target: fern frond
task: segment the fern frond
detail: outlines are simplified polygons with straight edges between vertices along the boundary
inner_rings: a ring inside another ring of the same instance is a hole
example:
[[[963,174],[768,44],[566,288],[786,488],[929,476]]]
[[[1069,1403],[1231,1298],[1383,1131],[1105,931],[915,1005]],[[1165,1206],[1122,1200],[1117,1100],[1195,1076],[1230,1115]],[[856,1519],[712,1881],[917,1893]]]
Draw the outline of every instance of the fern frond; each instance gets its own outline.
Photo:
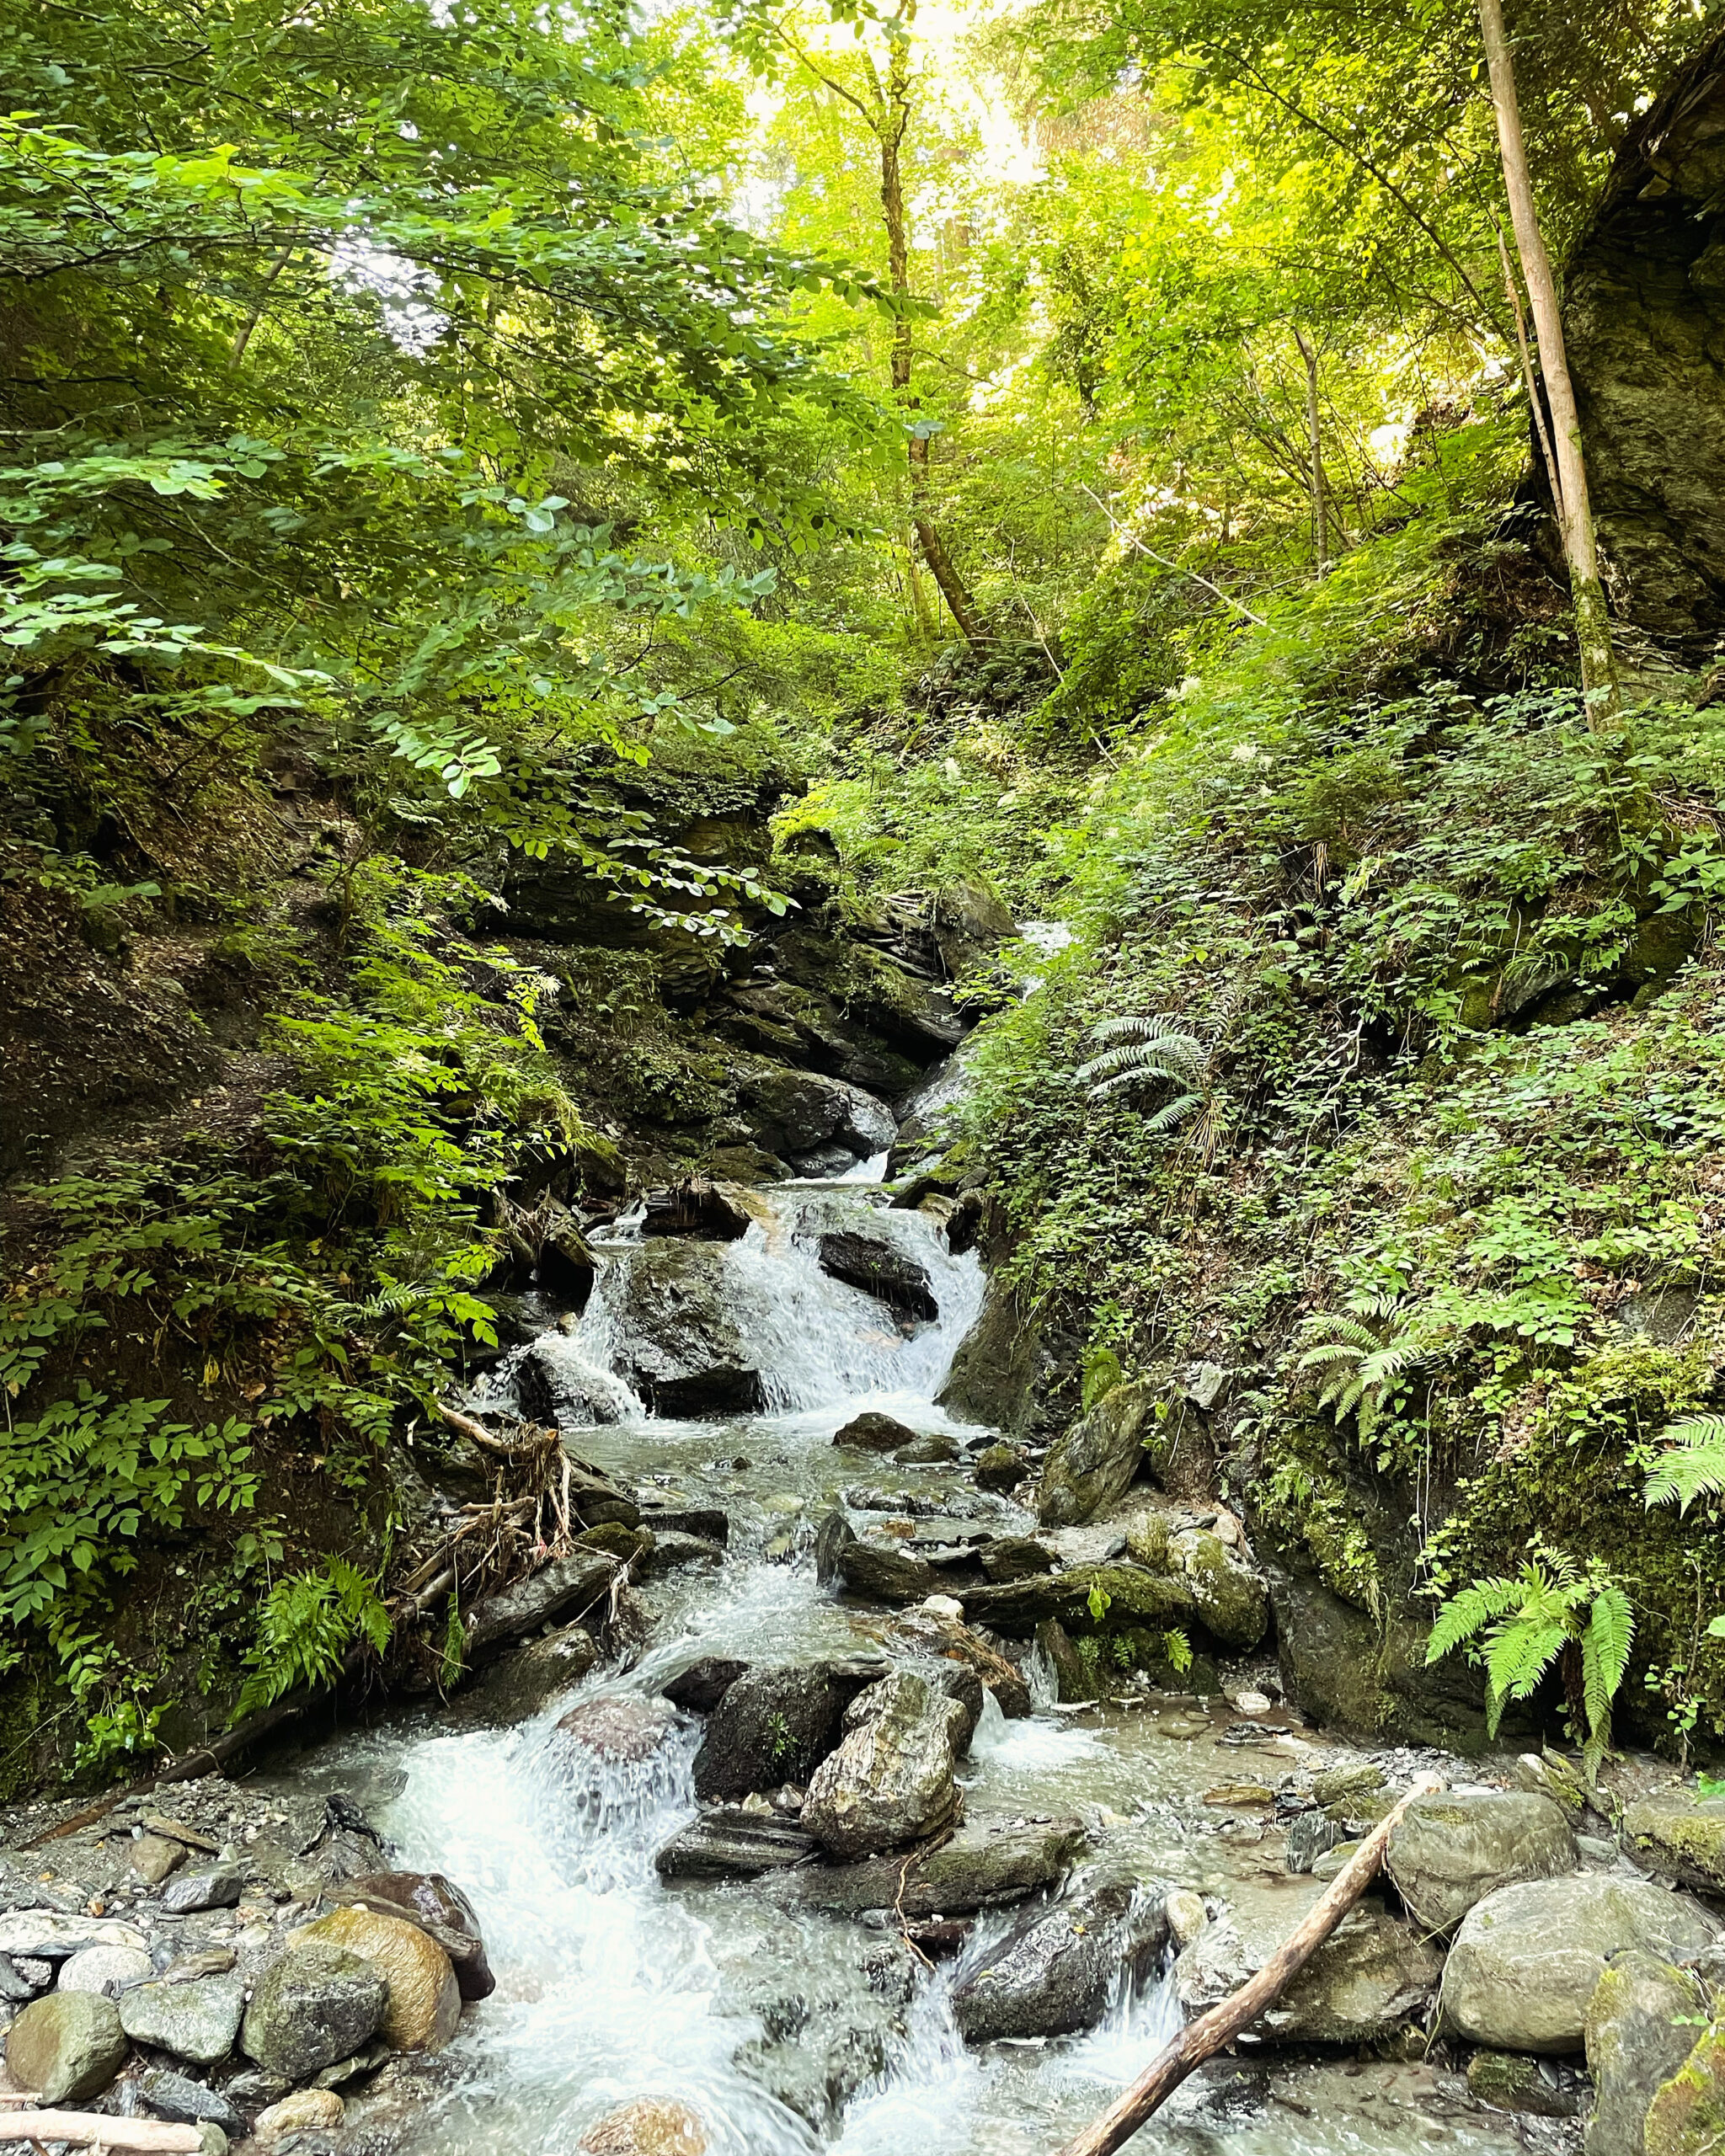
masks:
[[[1439,1609],[1428,1642],[1427,1661],[1429,1667],[1460,1645],[1474,1637],[1514,1603],[1519,1594],[1519,1583],[1510,1579],[1498,1577],[1478,1581],[1447,1601]]]
[[[1319,1313],[1306,1320],[1302,1330],[1312,1340],[1329,1339],[1365,1354],[1381,1348],[1381,1337],[1355,1318],[1338,1312]]]
[[[1188,1092],[1177,1097],[1149,1118],[1143,1127],[1147,1132],[1153,1133],[1178,1127],[1202,1106],[1202,1095]]]
[[[1119,1016],[1098,1022],[1092,1030],[1092,1038],[1097,1042],[1127,1041],[1154,1041],[1172,1038],[1191,1041],[1193,1037],[1163,1013]]]
[[[1533,1694],[1572,1635],[1569,1627],[1561,1620],[1542,1622],[1518,1615],[1503,1621],[1487,1638],[1487,1668],[1490,1687],[1505,1701],[1525,1700]]]
[[[1634,1614],[1626,1595],[1616,1586],[1606,1586],[1594,1598],[1589,1620],[1581,1641],[1583,1705],[1590,1740],[1603,1748],[1609,1736],[1611,1703],[1625,1674],[1635,1635]]]
[[[1669,1427],[1664,1433],[1670,1446],[1651,1469],[1644,1485],[1644,1503],[1649,1510],[1656,1504],[1676,1502],[1682,1514],[1697,1498],[1718,1495],[1725,1487],[1725,1416],[1712,1415],[1695,1417]]]
[[[1181,1040],[1127,1044],[1112,1048],[1081,1065],[1076,1075],[1081,1084],[1130,1075],[1173,1079],[1191,1086],[1202,1080],[1204,1066],[1201,1052],[1195,1052],[1196,1044]]]

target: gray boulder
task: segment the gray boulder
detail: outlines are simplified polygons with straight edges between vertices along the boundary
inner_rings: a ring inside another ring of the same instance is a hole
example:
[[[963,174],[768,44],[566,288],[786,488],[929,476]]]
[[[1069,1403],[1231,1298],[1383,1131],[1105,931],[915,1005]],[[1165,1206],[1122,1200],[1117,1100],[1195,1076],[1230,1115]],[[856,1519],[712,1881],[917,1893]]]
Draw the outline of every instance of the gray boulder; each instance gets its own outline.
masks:
[[[1712,2015],[1709,1988],[1698,1977],[1646,1951],[1634,1950],[1619,1956],[1602,1974],[1587,2007],[1584,2026],[1585,2052],[1595,2089],[1595,2105],[1585,2132],[1586,2156],[1644,2156],[1644,2128],[1648,2111],[1660,2086],[1677,2073],[1689,2057],[1698,2029]]]
[[[467,1654],[470,1660],[493,1652],[508,1641],[559,1619],[585,1613],[607,1593],[617,1571],[617,1561],[603,1551],[583,1547],[546,1566],[515,1585],[474,1605],[467,1620]]]
[[[827,1660],[750,1669],[726,1689],[708,1717],[703,1741],[693,1764],[694,1793],[704,1802],[739,1798],[786,1782],[805,1787],[815,1769],[837,1745],[843,1733],[845,1710],[864,1687],[881,1675],[880,1663]]]
[[[1190,1590],[1199,1621],[1218,1645],[1243,1651],[1258,1645],[1268,1627],[1268,1592],[1263,1577],[1237,1560],[1220,1538],[1204,1529],[1193,1529],[1175,1537],[1170,1549]]]
[[[1390,1838],[1386,1868],[1413,1916],[1427,1931],[1449,1936],[1477,1901],[1502,1887],[1521,1881],[1560,1877],[1576,1871],[1578,1862],[1573,1834],[1562,1809],[1548,1797],[1520,1790],[1472,1790],[1425,1796],[1414,1801]]]
[[[968,1727],[964,1703],[937,1693],[916,1673],[905,1671],[868,1687],[855,1698],[845,1712],[843,1741],[817,1768],[809,1783],[801,1821],[830,1856],[854,1860],[932,1833],[951,1822],[960,1803],[954,1780],[955,1748]]]
[[[860,1087],[835,1078],[790,1069],[765,1067],[745,1078],[738,1091],[753,1113],[754,1135],[769,1151],[785,1156],[811,1154],[827,1145],[842,1149],[852,1158],[867,1158],[889,1148],[896,1134],[896,1122],[884,1105]]]
[[[1160,1892],[1145,1892],[1130,1879],[1115,1877],[1097,1881],[1068,1899],[1025,1917],[960,1975],[953,1989],[952,2006],[958,2028],[968,2041],[1067,2034],[1090,2026],[1105,2013],[1122,1981],[1137,1981],[1167,1941],[1167,1928]]]
[[[766,1405],[758,1353],[727,1291],[728,1245],[670,1238],[646,1245],[616,1262],[606,1280],[606,1302],[618,1347],[620,1374],[660,1415],[688,1416],[752,1412]]]
[[[1055,1442],[1044,1462],[1038,1497],[1039,1517],[1045,1527],[1082,1524],[1103,1508],[1123,1497],[1147,1460],[1144,1439],[1154,1428],[1151,1410],[1162,1389],[1148,1380],[1117,1386]]]
[[[15,2088],[35,2094],[45,2106],[88,2100],[107,2089],[126,2062],[129,2048],[115,2002],[89,1991],[46,1995],[24,2007],[6,2033],[6,2068]]]
[[[212,2064],[227,2057],[232,2049],[246,2008],[243,1982],[238,1974],[207,1977],[187,1983],[151,1983],[133,1987],[120,1995],[119,2009],[122,2028],[130,2038],[197,2064]]]
[[[1354,2046],[1384,2041],[1411,2023],[1423,2021],[1443,1973],[1443,1957],[1414,1926],[1376,1905],[1367,1902],[1354,1909],[1255,2025],[1254,2033],[1268,2042]]]
[[[126,1987],[147,1981],[154,1973],[154,1966],[147,1951],[121,1946],[92,1945],[80,1950],[62,1965],[56,1988],[63,1992],[83,1990],[115,1997]]]
[[[747,1673],[749,1664],[738,1660],[711,1656],[702,1657],[663,1687],[661,1695],[686,1710],[706,1716],[712,1713],[733,1684]]]
[[[1445,2026],[1467,2041],[1503,2049],[1537,2053],[1566,2053],[1582,2048],[1587,2009],[1610,1959],[1634,1948],[1669,1959],[1698,1953],[1713,1941],[1715,1926],[1696,1905],[1648,1881],[1589,1872],[1505,1886],[1476,1903],[1461,1922],[1445,1969],[1440,2002]]]
[[[163,1910],[174,1914],[195,1913],[237,1906],[243,1890],[246,1873],[239,1864],[219,1863],[214,1865],[179,1874],[168,1880],[161,1897]]]
[[[388,1987],[376,1966],[359,1956],[320,1940],[302,1943],[270,1965],[255,1987],[242,2025],[241,2047],[258,2065],[292,2082],[304,2082],[324,2068],[357,2053],[382,2025],[388,2003]]]
[[[1637,1863],[1663,1876],[1713,1896],[1725,1895],[1725,1798],[1703,1799],[1693,1790],[1678,1786],[1639,1800],[1627,1808],[1622,1820],[1622,1845]]]
[[[1057,1886],[1083,1854],[1087,1841],[1081,1823],[1070,1817],[1040,1822],[981,1817],[967,1817],[948,1840],[908,1860],[899,1854],[876,1857],[852,1865],[809,1867],[785,1872],[766,1882],[764,1890],[784,1904],[846,1917],[890,1909],[912,1919],[966,1914],[983,1908],[1007,1905]]]
[[[139,2079],[139,2091],[151,2113],[174,2122],[193,2124],[211,2123],[237,2139],[248,2131],[243,2116],[224,2094],[171,2069],[158,2067],[147,2069]]]
[[[654,1861],[659,1876],[665,1879],[751,1877],[804,1862],[818,1849],[814,1836],[791,1822],[733,1806],[722,1806],[700,1815],[658,1851]]]
[[[839,1584],[849,1592],[897,1605],[919,1602],[937,1591],[939,1584],[934,1566],[884,1534],[857,1535],[841,1511],[834,1511],[823,1523],[815,1540],[816,1577],[823,1584]]]
[[[830,1277],[864,1292],[885,1305],[896,1318],[911,1325],[932,1321],[939,1316],[938,1306],[926,1266],[895,1243],[884,1230],[872,1234],[845,1229],[820,1235],[817,1246],[820,1268]]]

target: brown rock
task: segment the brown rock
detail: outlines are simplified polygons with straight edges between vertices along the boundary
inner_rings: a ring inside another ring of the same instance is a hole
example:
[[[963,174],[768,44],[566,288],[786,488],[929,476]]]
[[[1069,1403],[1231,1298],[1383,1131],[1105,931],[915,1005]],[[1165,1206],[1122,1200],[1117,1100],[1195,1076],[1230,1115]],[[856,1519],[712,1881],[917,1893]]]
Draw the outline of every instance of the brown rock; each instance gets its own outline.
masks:
[[[704,2156],[710,2145],[704,2125],[697,2112],[678,2101],[649,2098],[628,2103],[606,2115],[583,2136],[578,2147],[589,2156]]]
[[[495,1988],[495,1978],[489,1966],[477,1914],[467,1896],[444,1875],[410,1872],[366,1874],[348,1882],[341,1891],[346,1901],[414,1924],[437,1943],[451,1958],[463,2000],[475,2001],[489,1996]]]
[[[300,2132],[339,2129],[345,2118],[344,2100],[334,2090],[311,2089],[297,2091],[259,2112],[254,2124],[254,2132],[259,2139],[275,2142]]]
[[[343,1949],[369,1962],[385,1980],[388,1996],[381,2034],[396,2049],[410,2052],[439,2050],[451,2040],[459,2022],[462,1997],[453,1967],[443,1948],[414,1924],[365,1908],[344,1907],[289,1935],[290,1947],[316,1942]]]
[[[129,1867],[135,1876],[146,1886],[158,1886],[186,1860],[186,1845],[162,1835],[147,1833],[132,1843]]]

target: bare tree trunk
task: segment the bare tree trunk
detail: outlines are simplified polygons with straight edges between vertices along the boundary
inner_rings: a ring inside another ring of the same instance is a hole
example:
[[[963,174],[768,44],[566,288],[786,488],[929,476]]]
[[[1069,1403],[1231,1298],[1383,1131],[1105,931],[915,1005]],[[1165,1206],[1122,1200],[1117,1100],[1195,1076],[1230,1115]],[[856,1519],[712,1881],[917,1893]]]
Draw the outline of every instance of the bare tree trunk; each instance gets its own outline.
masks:
[[[1580,432],[1554,277],[1537,219],[1518,102],[1514,67],[1499,0],[1477,0],[1504,176],[1517,248],[1531,307],[1551,421],[1559,496],[1559,518],[1570,580],[1583,686],[1590,724],[1599,728],[1612,722],[1620,710],[1620,692],[1608,611],[1599,568]]]
[[[1143,2074],[1104,2112],[1061,2148],[1057,2156],[1113,2156],[1192,2072],[1258,2018],[1337,1927],[1378,1871],[1393,1829],[1415,1798],[1443,1787],[1438,1777],[1428,1774],[1417,1780],[1367,1839],[1291,1935],[1246,1985],[1182,2031],[1156,2057]]]
[[[1294,334],[1304,363],[1306,377],[1306,402],[1311,468],[1310,478],[1316,573],[1322,577],[1328,563],[1328,538],[1325,481],[1322,462],[1316,355],[1298,325],[1294,325]]]
[[[911,292],[906,224],[900,153],[909,120],[909,79],[904,41],[894,40],[878,131],[881,159],[881,198],[887,234],[889,281],[896,296],[908,301]],[[961,632],[974,647],[985,641],[975,616],[970,596],[948,553],[933,515],[930,497],[928,437],[917,432],[907,442],[911,522],[922,556]],[[908,312],[895,317],[891,359],[891,382],[895,400],[907,414],[916,407],[912,390],[912,331]]]

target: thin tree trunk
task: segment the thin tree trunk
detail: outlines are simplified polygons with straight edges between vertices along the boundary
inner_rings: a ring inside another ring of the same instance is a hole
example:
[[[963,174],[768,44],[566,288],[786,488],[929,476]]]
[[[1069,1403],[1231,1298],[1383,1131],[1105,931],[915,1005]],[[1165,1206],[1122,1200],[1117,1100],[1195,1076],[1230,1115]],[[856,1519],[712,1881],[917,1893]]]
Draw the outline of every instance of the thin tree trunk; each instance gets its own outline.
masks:
[[[1531,185],[1511,54],[1499,0],[1477,0],[1511,219],[1533,317],[1551,417],[1559,495],[1560,526],[1569,574],[1583,687],[1590,724],[1607,726],[1619,713],[1620,696],[1610,621],[1598,561],[1577,408],[1567,361],[1555,280],[1541,232]]]
[[[1296,323],[1293,332],[1304,363],[1306,378],[1306,405],[1310,452],[1310,481],[1316,571],[1322,577],[1328,565],[1328,537],[1325,480],[1322,462],[1316,353]]]
[[[1530,399],[1532,423],[1551,492],[1555,512],[1561,527],[1564,514],[1562,483],[1546,419],[1546,415],[1527,336],[1525,312],[1506,243],[1500,229],[1498,237],[1502,270],[1514,318],[1524,383]]]
[[[140,2156],[192,2156],[205,2145],[197,2127],[163,2121],[127,2118],[66,2111],[33,2109],[0,2111],[0,2141],[13,2144],[29,2140],[35,2146],[51,2141]]]
[[[1255,1976],[1231,1996],[1182,2031],[1156,2057],[1144,2073],[1107,2111],[1061,2148],[1057,2156],[1114,2156],[1186,2078],[1263,2013],[1357,1902],[1381,1865],[1391,1833],[1414,1798],[1443,1787],[1437,1776],[1421,1776],[1364,1843],[1317,1903]]]
[[[905,45],[896,40],[892,46],[878,134],[881,157],[881,198],[888,241],[889,281],[895,294],[906,302],[911,296],[906,222],[900,153],[909,119],[909,84]],[[928,437],[913,433],[907,445],[911,522],[922,556],[961,632],[974,647],[985,642],[969,595],[948,552],[933,516],[930,497]],[[911,387],[913,355],[911,318],[906,311],[895,318],[890,380],[895,401],[907,414],[916,407]]]

